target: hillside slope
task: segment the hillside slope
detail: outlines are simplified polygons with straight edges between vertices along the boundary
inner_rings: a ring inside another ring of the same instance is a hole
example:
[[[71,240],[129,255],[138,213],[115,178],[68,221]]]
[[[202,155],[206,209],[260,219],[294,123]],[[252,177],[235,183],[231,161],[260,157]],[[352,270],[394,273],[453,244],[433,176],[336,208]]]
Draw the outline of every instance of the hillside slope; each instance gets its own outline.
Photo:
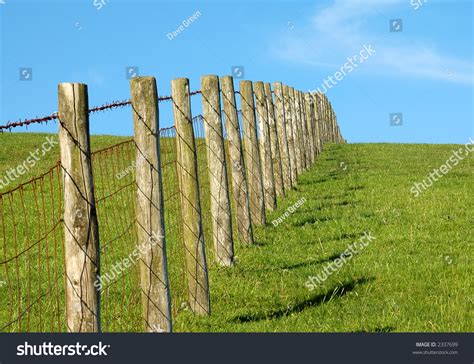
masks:
[[[249,248],[236,243],[237,263],[234,268],[219,268],[211,264],[210,277],[212,316],[208,318],[194,317],[184,309],[178,310],[175,331],[305,331],[342,332],[473,331],[473,288],[472,282],[474,250],[473,244],[474,202],[474,155],[469,155],[430,188],[417,197],[410,191],[414,183],[424,180],[434,168],[439,168],[459,145],[348,144],[328,146],[311,170],[302,175],[296,188],[278,201],[279,209],[268,215],[268,226],[255,229],[257,243]],[[20,164],[47,139],[45,134],[0,134],[0,178],[4,178],[7,170]],[[58,150],[57,145],[26,173],[6,187],[0,193],[43,172],[59,159]],[[96,150],[129,138],[100,136],[92,138],[92,147]],[[362,247],[359,243],[364,236],[370,236]]]
[[[410,191],[414,182],[421,181],[435,168],[439,168],[459,146],[443,145],[359,144],[332,146],[325,150],[314,167],[303,175],[296,190],[279,200],[279,210],[269,215],[269,227],[257,229],[258,246],[237,249],[240,263],[232,270],[212,271],[213,317],[198,322],[185,316],[180,318],[176,328],[181,330],[216,331],[304,331],[343,332],[472,331],[474,327],[473,293],[474,223],[474,156],[470,155],[417,199]],[[325,277],[321,272],[354,242],[359,242],[365,231],[375,238],[349,260],[310,291],[306,284],[309,276]],[[288,208],[296,210],[275,227],[271,222],[283,216]]]

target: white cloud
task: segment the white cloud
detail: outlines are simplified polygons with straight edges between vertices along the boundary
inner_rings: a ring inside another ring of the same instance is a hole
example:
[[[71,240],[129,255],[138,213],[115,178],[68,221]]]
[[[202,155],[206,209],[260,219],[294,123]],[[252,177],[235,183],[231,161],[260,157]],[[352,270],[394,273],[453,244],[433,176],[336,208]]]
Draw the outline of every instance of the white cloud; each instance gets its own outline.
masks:
[[[440,53],[434,45],[424,43],[420,40],[416,45],[412,42],[408,45],[392,34],[388,32],[388,22],[389,16],[383,13],[393,14],[392,9],[398,5],[410,5],[406,0],[335,0],[332,4],[324,8],[319,9],[315,15],[310,18],[310,24],[304,29],[296,30],[280,38],[280,42],[272,47],[272,51],[278,57],[288,62],[305,65],[336,68],[340,67],[344,63],[346,58],[352,55],[364,44],[372,44],[377,51],[377,55],[373,57],[367,65],[369,71],[383,74],[437,80],[470,85],[474,83],[473,75],[474,71],[472,61],[459,59]],[[368,31],[368,25],[384,21],[383,32],[378,34]]]

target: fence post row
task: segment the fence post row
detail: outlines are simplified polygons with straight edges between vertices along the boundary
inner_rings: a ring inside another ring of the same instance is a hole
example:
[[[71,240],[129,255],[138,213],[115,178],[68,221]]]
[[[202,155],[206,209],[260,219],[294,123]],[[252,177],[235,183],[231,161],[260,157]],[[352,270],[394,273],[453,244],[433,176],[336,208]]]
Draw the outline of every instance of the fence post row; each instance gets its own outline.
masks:
[[[272,161],[274,181],[275,190],[276,196],[284,196],[284,188],[282,166],[282,160],[281,156],[279,143],[280,143],[277,131],[277,128],[275,116],[275,111],[272,94],[271,86],[269,83],[265,83],[264,86],[267,110],[268,110],[268,119],[270,138],[271,157]]]
[[[244,132],[244,148],[245,164],[247,168],[247,179],[249,187],[249,191],[250,207],[252,219],[252,223],[256,225],[266,225],[265,199],[263,190],[262,173],[259,147],[257,135],[254,96],[252,82],[244,80],[239,83]]]
[[[189,80],[185,78],[179,78],[172,81],[171,85],[172,93],[174,118],[176,131],[177,159],[177,171],[180,194],[182,219],[183,223],[183,241],[185,249],[185,256],[188,286],[188,298],[190,307],[193,312],[200,315],[210,315],[210,302],[208,272],[205,249],[199,191],[196,148],[192,120],[190,99]]]
[[[218,264],[225,266],[231,266],[234,262],[234,251],[232,227],[232,220],[225,152],[221,113],[221,107],[219,85],[219,80],[217,76],[213,75],[201,77],[201,89],[205,136],[209,176],[210,180],[210,197],[212,226],[215,254],[215,258]]]
[[[240,81],[240,96],[243,121],[243,137],[242,141],[233,81],[231,76],[219,78],[211,75],[201,77],[201,88],[205,135],[210,178],[212,227],[216,261],[219,265],[229,266],[234,263],[234,247],[227,161],[221,110],[220,82],[228,143],[233,198],[236,208],[236,221],[239,240],[246,245],[254,244],[253,224],[266,225],[266,209],[275,210],[277,203],[276,198],[296,186],[298,177],[313,164],[327,142],[344,143],[336,115],[328,98],[322,93],[304,93],[279,82],[273,83],[273,95],[270,83]],[[90,145],[87,85],[64,83],[58,86],[59,112],[59,138],[64,196],[65,257],[67,327],[69,332],[100,332],[100,292],[102,288],[100,276],[100,251],[98,222],[95,201]],[[136,77],[130,81],[136,151],[136,218],[140,260],[141,297],[145,330],[151,332],[172,332],[171,300],[167,261],[160,148],[158,95],[155,77]],[[182,219],[189,307],[195,314],[209,315],[211,311],[208,272],[202,222],[198,174],[198,162],[191,110],[189,80],[183,77],[171,82],[177,153],[176,160]]]
[[[140,274],[144,323],[146,332],[172,332],[171,303],[167,261],[165,232],[162,177],[160,147],[158,98],[156,80],[152,77],[138,77],[131,79],[130,83],[134,130],[134,138],[136,149],[136,209],[137,231],[140,254]]]
[[[254,87],[257,110],[259,137],[259,147],[263,180],[265,205],[268,210],[272,211],[276,209],[276,197],[275,188],[271,150],[271,144],[269,128],[267,105],[265,95],[263,82],[255,82]]]
[[[66,282],[65,283],[67,327],[69,332],[100,332],[100,287],[99,283],[100,253],[98,222],[96,209],[91,159],[89,125],[87,85],[75,83],[62,83],[58,85],[59,139],[64,198],[64,228],[65,232],[64,249]]]

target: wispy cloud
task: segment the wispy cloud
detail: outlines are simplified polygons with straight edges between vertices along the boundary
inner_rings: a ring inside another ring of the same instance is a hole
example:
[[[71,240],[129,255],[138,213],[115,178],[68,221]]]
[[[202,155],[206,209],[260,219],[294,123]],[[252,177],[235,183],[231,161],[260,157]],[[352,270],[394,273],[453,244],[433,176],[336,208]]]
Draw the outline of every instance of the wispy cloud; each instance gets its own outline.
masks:
[[[434,44],[427,44],[421,39],[417,42],[408,44],[388,32],[388,14],[393,14],[392,10],[401,5],[406,6],[408,0],[335,0],[332,4],[318,10],[310,19],[307,26],[298,29],[280,38],[280,42],[272,46],[272,52],[279,58],[292,63],[323,67],[340,67],[341,62],[345,62],[345,58],[353,53],[363,44],[372,43],[377,50],[377,54],[368,64],[371,72],[393,76],[402,76],[443,81],[469,85],[474,83],[474,67],[471,60],[463,60],[441,53]],[[387,27],[377,33],[370,29],[374,22],[380,22],[382,18]]]

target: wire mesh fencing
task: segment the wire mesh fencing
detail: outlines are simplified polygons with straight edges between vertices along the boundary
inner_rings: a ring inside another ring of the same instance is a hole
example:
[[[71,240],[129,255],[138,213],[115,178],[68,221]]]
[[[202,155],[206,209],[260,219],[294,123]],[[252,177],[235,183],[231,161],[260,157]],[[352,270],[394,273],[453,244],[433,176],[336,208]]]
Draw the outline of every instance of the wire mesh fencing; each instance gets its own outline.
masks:
[[[64,233],[62,221],[62,194],[61,169],[59,163],[45,173],[0,195],[0,280],[2,287],[0,297],[0,331],[9,332],[65,331],[64,291],[63,240]]]

